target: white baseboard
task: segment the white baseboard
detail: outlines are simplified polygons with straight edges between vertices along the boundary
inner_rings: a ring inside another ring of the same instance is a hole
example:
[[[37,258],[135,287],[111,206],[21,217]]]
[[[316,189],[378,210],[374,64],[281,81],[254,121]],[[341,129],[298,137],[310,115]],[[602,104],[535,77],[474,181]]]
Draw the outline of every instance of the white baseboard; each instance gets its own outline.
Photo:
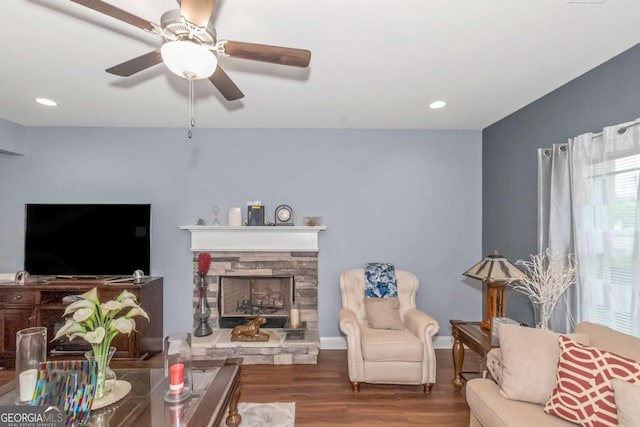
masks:
[[[320,349],[331,350],[345,350],[347,347],[346,342],[346,338],[341,336],[337,336],[335,337],[320,337]],[[453,338],[450,336],[436,336],[433,341],[434,343],[434,348],[439,349],[451,349],[453,344]]]
[[[453,337],[451,336],[439,336],[439,335],[434,338],[434,348],[437,349],[452,349],[453,345]]]
[[[320,337],[320,349],[335,350],[345,350],[347,347],[346,342],[346,338],[340,336],[335,337]]]

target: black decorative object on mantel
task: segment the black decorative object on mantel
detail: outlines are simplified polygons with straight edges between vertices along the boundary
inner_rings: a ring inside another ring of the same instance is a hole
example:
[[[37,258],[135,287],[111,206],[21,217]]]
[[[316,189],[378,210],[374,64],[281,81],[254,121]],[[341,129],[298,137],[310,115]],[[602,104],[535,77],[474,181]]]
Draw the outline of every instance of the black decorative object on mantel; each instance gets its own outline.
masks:
[[[247,226],[265,226],[265,214],[264,207],[259,200],[254,202],[249,202],[247,209]]]
[[[210,266],[211,256],[209,253],[204,252],[199,254],[198,259],[198,274],[199,278],[198,285],[199,295],[194,314],[194,319],[198,322],[194,331],[194,337],[201,337],[212,334],[212,329],[208,323],[209,318],[211,313],[211,309],[206,298],[207,284],[206,277]]]

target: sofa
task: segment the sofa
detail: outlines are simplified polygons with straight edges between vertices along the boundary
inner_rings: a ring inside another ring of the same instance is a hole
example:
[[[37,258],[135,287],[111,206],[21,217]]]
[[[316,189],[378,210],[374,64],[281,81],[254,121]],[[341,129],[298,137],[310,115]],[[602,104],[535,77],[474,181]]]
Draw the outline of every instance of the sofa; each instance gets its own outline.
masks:
[[[580,425],[544,412],[545,402],[557,388],[558,373],[553,371],[559,367],[559,362],[555,362],[555,367],[551,361],[540,362],[541,358],[560,360],[560,355],[563,350],[559,344],[557,354],[553,355],[553,351],[546,351],[543,355],[534,353],[544,345],[537,341],[539,338],[550,339],[539,330],[511,325],[501,325],[499,331],[500,343],[501,347],[491,350],[487,356],[487,369],[489,378],[477,378],[466,382],[466,397],[470,410],[470,427],[543,427],[569,426]],[[591,347],[613,353],[640,362],[640,339],[594,323],[582,322],[576,326],[574,333],[568,336]],[[504,397],[508,381],[511,388],[522,386],[520,390],[515,389],[516,399]],[[513,352],[529,347],[530,355],[520,354],[515,360]],[[520,364],[520,367],[510,367],[511,371],[507,373],[506,354],[511,358],[510,363]],[[542,385],[548,378],[553,382],[543,390]],[[552,339],[558,342],[559,335],[548,331],[543,331],[553,335]],[[640,389],[632,380],[624,385]],[[630,425],[640,425],[637,418]],[[632,408],[633,415],[637,417],[637,412]],[[539,384],[541,389],[533,391]],[[511,336],[506,335],[507,327]],[[618,409],[620,416],[625,415]],[[569,340],[560,339],[560,343]],[[613,387],[618,397],[617,388]],[[539,396],[531,396],[537,392]],[[517,334],[523,335],[520,339]]]

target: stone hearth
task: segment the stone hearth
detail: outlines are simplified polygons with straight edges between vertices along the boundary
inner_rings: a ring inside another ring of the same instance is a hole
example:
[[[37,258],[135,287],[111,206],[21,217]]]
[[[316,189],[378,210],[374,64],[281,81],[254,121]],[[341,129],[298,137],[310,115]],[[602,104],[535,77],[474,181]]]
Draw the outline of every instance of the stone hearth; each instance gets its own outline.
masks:
[[[193,338],[192,351],[195,359],[220,359],[232,357],[243,357],[243,364],[316,364],[319,351],[319,336],[317,330],[307,330],[304,340],[287,340],[281,329],[262,329],[260,331],[279,336],[277,340],[272,339],[266,343],[234,342],[230,341],[230,329],[214,329],[213,334],[207,337]]]
[[[209,252],[213,258],[207,276],[208,286],[207,299],[211,308],[209,323],[215,331],[208,337],[193,337],[193,356],[197,359],[219,359],[231,357],[242,357],[245,364],[316,364],[320,346],[318,330],[318,259],[317,234],[327,227],[237,227],[183,226],[192,233],[191,249],[194,254],[194,298],[193,303],[194,309],[197,301],[197,257],[200,252]],[[300,340],[286,339],[283,329],[261,329],[273,336],[266,343],[230,342],[231,329],[219,327],[218,297],[219,277],[240,276],[273,276],[293,275],[295,279],[295,300],[300,312],[300,320],[306,323],[305,339]]]

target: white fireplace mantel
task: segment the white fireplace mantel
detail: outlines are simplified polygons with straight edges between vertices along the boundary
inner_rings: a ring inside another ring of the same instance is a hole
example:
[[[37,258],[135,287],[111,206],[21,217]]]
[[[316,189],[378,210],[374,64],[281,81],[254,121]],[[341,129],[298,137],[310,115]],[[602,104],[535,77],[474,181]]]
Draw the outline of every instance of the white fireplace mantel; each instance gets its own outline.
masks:
[[[192,252],[211,251],[265,252],[318,251],[318,235],[320,231],[325,230],[327,226],[242,226],[238,227],[224,226],[186,225],[179,228],[191,232],[191,244],[190,248]]]

